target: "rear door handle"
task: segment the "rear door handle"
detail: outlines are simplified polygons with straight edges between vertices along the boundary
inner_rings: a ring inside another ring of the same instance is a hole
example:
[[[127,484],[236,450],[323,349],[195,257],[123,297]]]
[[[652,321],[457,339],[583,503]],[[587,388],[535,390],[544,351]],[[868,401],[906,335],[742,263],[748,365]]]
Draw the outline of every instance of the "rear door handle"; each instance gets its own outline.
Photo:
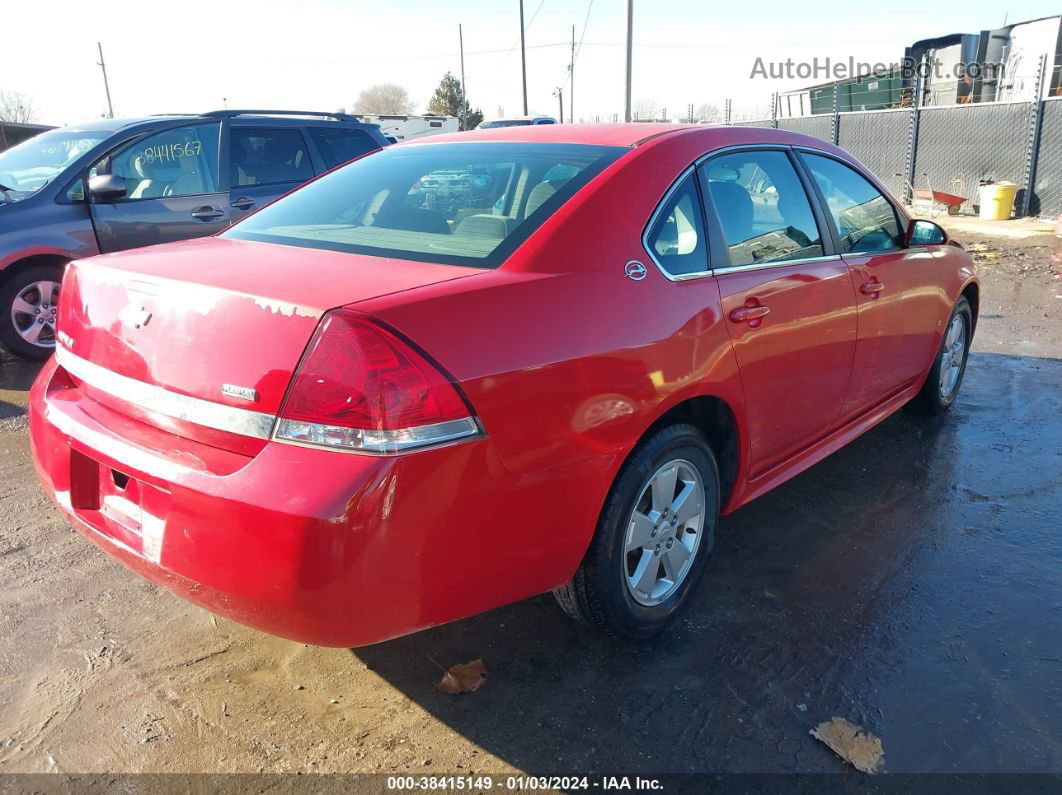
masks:
[[[249,197],[241,196],[231,201],[230,206],[237,209],[245,211],[254,207],[255,201]]]
[[[218,208],[210,206],[203,206],[192,211],[191,216],[197,220],[206,221],[217,220],[225,215],[224,211]]]
[[[860,292],[866,295],[877,296],[877,294],[884,290],[885,286],[883,283],[876,281],[870,281],[861,285]]]
[[[756,306],[743,306],[732,310],[729,316],[732,322],[737,323],[748,323],[754,327],[759,325],[762,318],[770,313],[770,308],[766,306],[758,305]]]

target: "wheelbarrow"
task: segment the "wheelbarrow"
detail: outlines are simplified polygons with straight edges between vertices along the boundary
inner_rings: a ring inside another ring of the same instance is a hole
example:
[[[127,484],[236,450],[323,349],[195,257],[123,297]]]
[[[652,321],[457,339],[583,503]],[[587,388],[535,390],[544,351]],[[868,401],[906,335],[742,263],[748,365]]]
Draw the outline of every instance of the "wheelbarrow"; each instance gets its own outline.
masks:
[[[904,175],[899,173],[895,176],[903,177],[911,196],[911,208],[917,214],[923,214],[935,217],[945,214],[952,215],[959,215],[960,207],[968,200],[963,196],[934,190],[929,180],[928,174],[923,174],[926,180],[927,188],[918,188]],[[953,189],[964,190],[964,180],[962,175],[952,179]]]

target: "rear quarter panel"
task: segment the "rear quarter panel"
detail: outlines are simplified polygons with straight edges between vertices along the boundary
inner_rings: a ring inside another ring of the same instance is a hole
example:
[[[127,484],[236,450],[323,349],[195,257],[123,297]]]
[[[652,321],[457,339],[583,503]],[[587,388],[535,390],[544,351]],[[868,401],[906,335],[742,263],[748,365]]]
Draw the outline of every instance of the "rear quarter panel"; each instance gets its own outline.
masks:
[[[682,136],[672,142],[664,138],[634,150],[607,170],[557,212],[499,270],[483,272],[457,285],[438,285],[358,303],[357,308],[381,318],[428,350],[462,385],[506,467],[517,474],[560,473],[567,469],[593,472],[596,488],[587,501],[589,522],[573,525],[586,535],[580,542],[584,549],[608,489],[623,460],[654,421],[678,402],[699,395],[714,395],[726,401],[740,418],[741,389],[714,278],[672,283],[653,265],[640,240],[646,222],[672,181],[706,148],[701,136]],[[642,282],[625,278],[624,267],[632,258],[646,264],[649,273]]]

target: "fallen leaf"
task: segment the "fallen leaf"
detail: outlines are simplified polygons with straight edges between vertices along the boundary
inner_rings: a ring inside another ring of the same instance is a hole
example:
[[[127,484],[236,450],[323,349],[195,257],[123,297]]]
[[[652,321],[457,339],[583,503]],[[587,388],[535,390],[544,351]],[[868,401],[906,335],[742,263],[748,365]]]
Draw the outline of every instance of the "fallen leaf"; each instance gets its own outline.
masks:
[[[840,717],[835,717],[828,721],[821,723],[809,733],[825,744],[839,756],[861,771],[870,774],[878,773],[884,764],[884,753],[880,738]]]
[[[452,665],[435,685],[435,689],[446,694],[457,694],[475,691],[486,682],[487,672],[482,659],[477,659],[467,663]]]

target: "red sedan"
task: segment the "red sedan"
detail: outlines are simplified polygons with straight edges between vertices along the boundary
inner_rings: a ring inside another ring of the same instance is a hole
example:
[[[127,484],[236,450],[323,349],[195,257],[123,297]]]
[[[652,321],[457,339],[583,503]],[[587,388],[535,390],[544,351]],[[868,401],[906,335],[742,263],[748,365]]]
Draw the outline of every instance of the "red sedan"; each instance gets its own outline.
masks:
[[[642,637],[659,629],[684,604],[706,568],[719,518],[806,469],[909,403],[926,412],[944,412],[957,397],[977,316],[979,286],[971,259],[932,222],[911,219],[875,178],[843,151],[820,140],[776,130],[639,125],[510,127],[434,138],[385,149],[330,173],[211,239],[152,247],[71,263],[65,277],[55,353],[32,389],[31,434],[38,476],[72,523],[97,545],[142,575],[207,608],[275,634],[320,645],[366,645],[552,590],[567,613],[616,634]]]

